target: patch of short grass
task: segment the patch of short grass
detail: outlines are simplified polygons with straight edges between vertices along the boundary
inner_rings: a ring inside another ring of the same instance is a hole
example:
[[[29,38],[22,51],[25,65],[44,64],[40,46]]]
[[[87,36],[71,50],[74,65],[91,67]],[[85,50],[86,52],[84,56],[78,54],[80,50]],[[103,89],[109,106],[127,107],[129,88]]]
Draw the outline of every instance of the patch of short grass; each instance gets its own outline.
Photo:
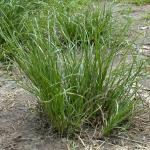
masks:
[[[150,20],[150,12],[148,12],[144,17],[145,20]]]
[[[130,3],[138,5],[150,4],[150,1],[148,0],[125,0],[127,1],[121,0],[116,0],[116,2],[121,2]]]

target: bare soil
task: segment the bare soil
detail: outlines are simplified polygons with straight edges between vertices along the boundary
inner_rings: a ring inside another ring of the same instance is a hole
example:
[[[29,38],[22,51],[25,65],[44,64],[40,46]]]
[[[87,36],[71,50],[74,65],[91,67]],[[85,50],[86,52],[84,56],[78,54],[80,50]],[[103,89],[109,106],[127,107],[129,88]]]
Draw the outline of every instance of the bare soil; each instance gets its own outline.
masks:
[[[99,138],[95,139],[88,136],[84,139],[78,136],[77,140],[67,140],[67,138],[62,138],[52,131],[51,126],[44,120],[40,117],[36,110],[37,101],[35,97],[17,85],[15,81],[11,80],[14,73],[8,74],[1,63],[0,65],[0,150],[73,150],[73,146],[77,150],[83,149],[90,150],[99,150],[103,149],[105,150],[109,149],[114,150],[134,150],[138,149],[143,150],[150,150],[150,113],[148,109],[144,112],[137,118],[135,118],[134,123],[135,125],[128,131],[122,132],[118,134],[112,136],[108,138],[102,139]],[[131,36],[135,37],[137,35],[136,32],[141,33],[138,40],[135,44],[138,50],[141,55],[150,59],[150,20],[144,20],[144,16],[150,11],[150,5],[143,6],[132,6],[132,11],[131,16],[135,22],[132,27]],[[150,108],[150,79],[149,78],[142,80],[143,88],[141,91],[141,96],[146,102],[146,108]],[[150,71],[150,66],[146,66],[149,73]]]

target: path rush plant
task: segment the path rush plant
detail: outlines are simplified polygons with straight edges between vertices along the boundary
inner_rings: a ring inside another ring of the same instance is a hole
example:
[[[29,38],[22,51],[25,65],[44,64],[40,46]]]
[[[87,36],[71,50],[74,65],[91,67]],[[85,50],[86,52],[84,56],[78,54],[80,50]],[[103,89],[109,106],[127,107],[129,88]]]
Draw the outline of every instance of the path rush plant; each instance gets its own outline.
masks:
[[[27,77],[31,83],[28,85],[29,82],[24,82],[29,90],[37,96],[42,107],[43,111],[51,122],[53,126],[60,134],[66,133],[73,133],[80,130],[83,125],[89,122],[96,120],[96,118],[100,118],[98,124],[103,125],[103,135],[109,135],[112,131],[114,129],[123,125],[124,121],[128,120],[133,116],[137,109],[138,101],[137,96],[138,82],[142,67],[142,63],[136,60],[135,54],[125,40],[126,26],[119,28],[113,19],[111,9],[110,7],[103,9],[95,6],[95,10],[79,12],[77,13],[71,13],[66,11],[57,13],[62,15],[58,16],[55,9],[41,17],[46,19],[41,21],[40,17],[36,16],[24,23],[26,38],[26,42],[21,42],[19,38],[13,34],[10,36],[4,33],[1,28],[0,33],[7,42],[7,50],[13,51],[13,56],[20,68]],[[6,22],[5,26],[12,30]],[[128,63],[128,58],[129,54],[131,59]]]

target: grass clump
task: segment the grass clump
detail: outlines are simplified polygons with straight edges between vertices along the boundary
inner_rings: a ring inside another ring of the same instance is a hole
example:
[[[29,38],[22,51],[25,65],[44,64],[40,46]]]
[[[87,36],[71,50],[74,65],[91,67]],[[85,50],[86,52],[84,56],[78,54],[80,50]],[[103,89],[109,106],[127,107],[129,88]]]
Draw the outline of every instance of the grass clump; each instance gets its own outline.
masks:
[[[76,11],[83,9],[83,5],[85,7],[89,2],[91,0],[78,0],[75,2],[72,0],[67,0],[63,1],[59,0],[31,0],[33,1],[27,0],[22,0],[24,1],[16,0],[7,0],[9,1],[2,0],[0,3],[0,26],[2,31],[8,36],[9,35],[10,37],[12,33],[13,35],[15,30],[15,36],[18,36],[18,38],[23,38],[21,39],[21,41],[25,41],[26,36],[20,37],[20,33],[25,33],[25,31],[24,22],[28,22],[31,19],[37,16],[40,16],[45,13],[46,13],[48,9],[51,13],[55,8],[55,12],[59,13],[60,12],[69,12],[70,14]],[[6,57],[11,57],[12,54],[9,50],[9,52],[4,48],[7,44],[4,37],[0,35],[0,44],[1,52],[0,59],[1,61],[5,61]],[[41,19],[41,23],[43,20],[44,19]],[[5,26],[7,23],[7,27]]]
[[[1,35],[7,42],[7,49],[11,51],[15,60],[18,64],[20,68],[28,78],[29,82],[25,82],[28,89],[38,97],[39,103],[42,107],[44,112],[52,123],[54,127],[60,134],[66,133],[73,133],[78,131],[86,124],[90,124],[95,121],[101,128],[103,135],[109,135],[112,131],[114,129],[123,125],[124,121],[130,120],[137,110],[138,101],[137,97],[138,81],[142,68],[142,64],[136,61],[136,57],[125,39],[125,35],[127,31],[128,25],[123,26],[122,28],[116,24],[112,16],[112,12],[110,7],[103,9],[99,7],[95,7],[95,9],[74,12],[67,11],[67,9],[57,12],[55,8],[50,13],[48,10],[47,16],[44,12],[41,17],[46,19],[41,20],[39,16],[36,16],[24,23],[26,39],[26,41],[22,42],[19,37],[24,36],[24,33],[18,37],[14,34],[8,35],[1,30]],[[6,22],[5,25],[10,31],[11,29]],[[128,54],[131,57],[128,63]]]

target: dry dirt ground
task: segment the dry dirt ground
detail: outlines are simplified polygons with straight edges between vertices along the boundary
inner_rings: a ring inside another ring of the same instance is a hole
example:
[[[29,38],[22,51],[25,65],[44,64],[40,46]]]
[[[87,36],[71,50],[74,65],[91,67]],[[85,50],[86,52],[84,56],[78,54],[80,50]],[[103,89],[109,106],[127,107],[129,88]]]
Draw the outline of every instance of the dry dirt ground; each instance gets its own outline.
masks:
[[[68,141],[66,138],[62,138],[58,137],[56,133],[52,132],[50,125],[48,128],[47,122],[41,119],[39,115],[35,110],[36,104],[36,98],[24,90],[15,83],[12,79],[13,74],[8,74],[1,63],[0,68],[0,150],[78,150],[82,149],[91,150],[102,150],[100,149],[109,150],[127,150],[129,149],[134,150],[138,149],[143,150],[150,150],[150,115],[148,110],[137,118],[135,118],[135,126],[127,132],[123,132],[111,137],[104,139],[91,139],[89,136],[89,139],[86,138],[84,139],[80,137],[75,141],[71,140]],[[132,6],[132,11],[131,16],[134,20],[133,31],[130,33],[135,33],[134,31],[141,33],[136,44],[137,49],[141,55],[150,59],[150,20],[144,20],[145,16],[150,10],[150,5],[146,5],[144,6]],[[144,79],[142,83],[144,88],[141,95],[146,102],[147,100],[147,105],[150,105],[150,92],[149,94],[150,86],[150,79]],[[150,71],[150,67],[148,66],[148,72]]]

